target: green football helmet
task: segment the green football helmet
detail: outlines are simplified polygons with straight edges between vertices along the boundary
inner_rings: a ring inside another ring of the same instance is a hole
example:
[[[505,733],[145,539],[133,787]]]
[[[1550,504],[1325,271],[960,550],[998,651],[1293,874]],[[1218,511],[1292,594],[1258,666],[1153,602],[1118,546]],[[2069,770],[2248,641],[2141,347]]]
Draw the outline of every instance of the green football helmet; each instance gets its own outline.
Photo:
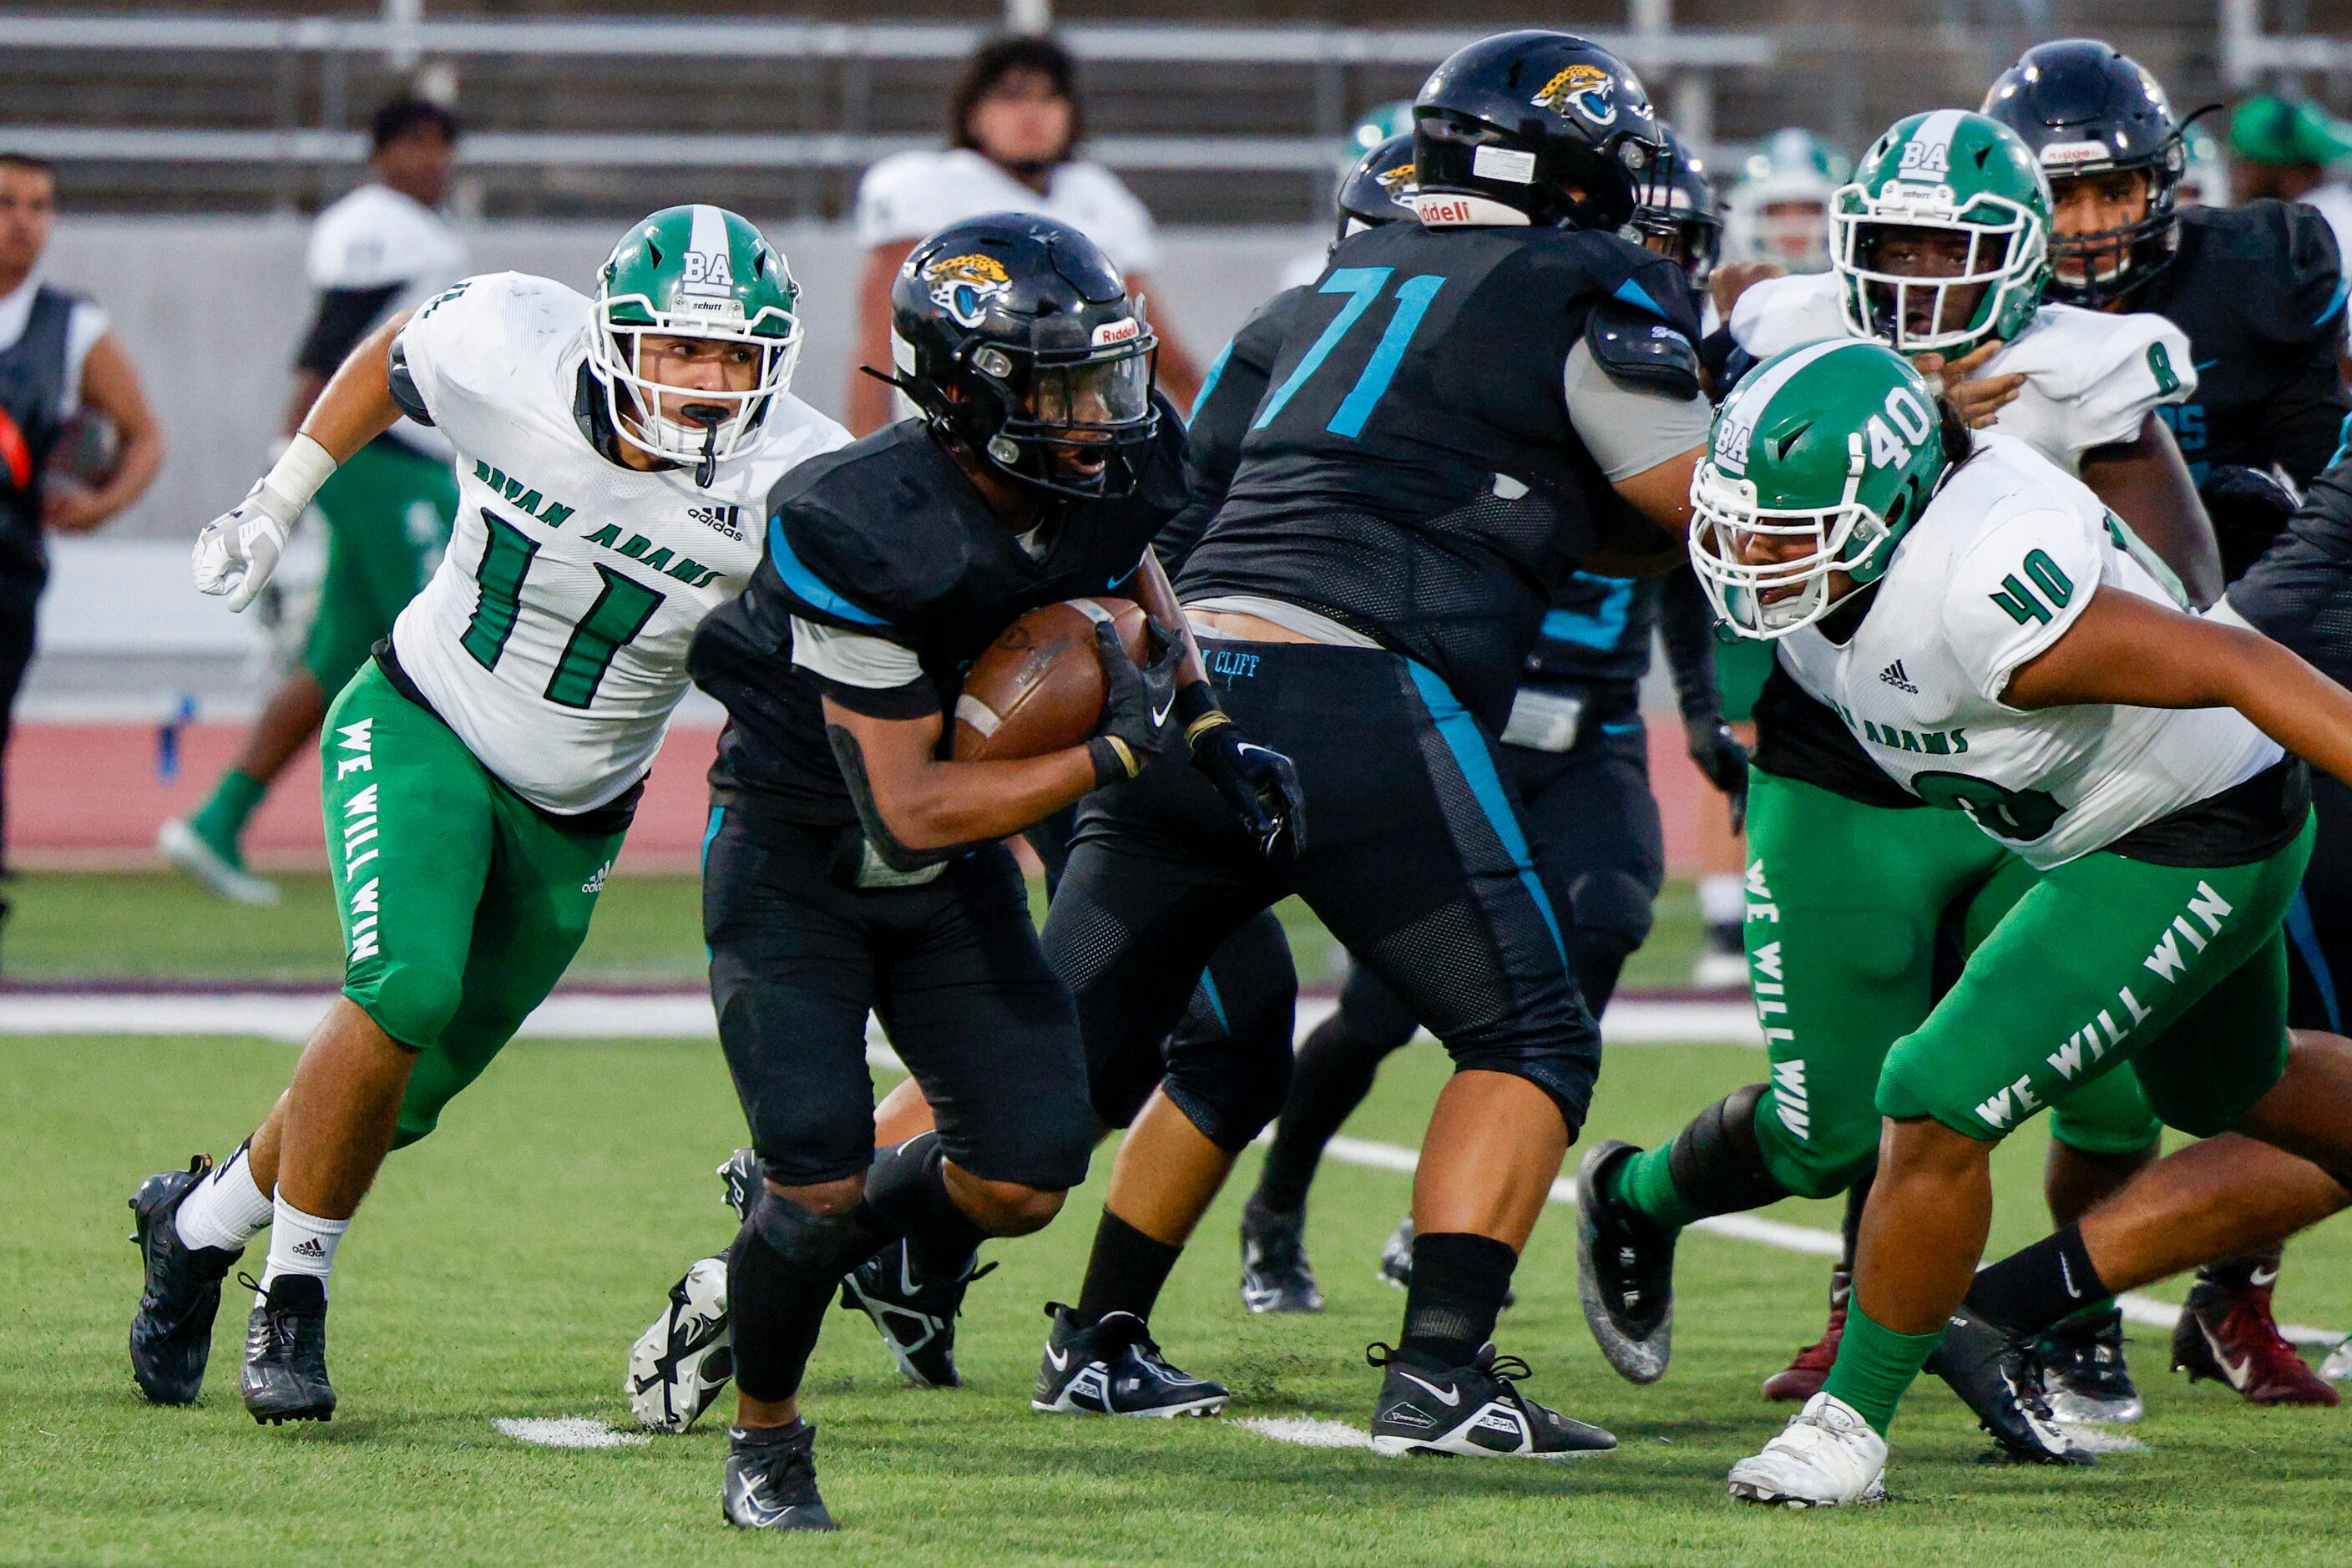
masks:
[[[1832,265],[1842,280],[1841,304],[1850,331],[1884,341],[1906,353],[1933,352],[1957,358],[1993,338],[2011,340],[2030,321],[2050,277],[2051,190],[2034,155],[2011,129],[1981,114],[1948,109],[1898,120],[1865,153],[1854,181],[1837,191],[1831,205]],[[1932,234],[1958,237],[1937,256]],[[1889,252],[1913,250],[1905,267]]]
[[[1751,369],[1716,414],[1708,454],[1694,471],[1689,556],[1719,616],[1741,637],[1768,641],[1786,636],[1827,616],[1849,592],[1882,578],[1898,545],[1950,470],[1936,399],[1922,376],[1899,354],[1876,342],[1848,338],[1807,344],[1774,356]],[[1851,583],[1833,596],[1831,574],[1843,574]]]
[[[614,247],[598,274],[589,344],[592,367],[605,387],[608,412],[617,437],[660,458],[698,467],[698,484],[709,484],[716,464],[756,445],[772,400],[788,386],[803,342],[795,284],[783,258],[747,219],[718,206],[700,204],[663,208],[633,226]],[[684,423],[662,413],[662,394],[678,391],[644,374],[642,346],[646,334],[750,343],[761,353],[754,384],[748,391],[698,391]]]

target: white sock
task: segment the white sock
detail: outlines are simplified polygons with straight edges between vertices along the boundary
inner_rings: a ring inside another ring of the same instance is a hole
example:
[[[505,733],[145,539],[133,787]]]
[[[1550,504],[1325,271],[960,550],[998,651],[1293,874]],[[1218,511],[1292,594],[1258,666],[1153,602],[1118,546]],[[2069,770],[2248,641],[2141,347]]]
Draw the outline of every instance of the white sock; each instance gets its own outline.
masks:
[[[332,1266],[333,1256],[351,1221],[320,1218],[298,1210],[280,1197],[275,1200],[271,1240],[260,1289],[265,1297],[271,1283],[281,1275],[300,1274],[319,1278],[323,1288]]]
[[[241,1146],[226,1165],[214,1168],[180,1205],[175,1214],[175,1228],[182,1243],[188,1247],[238,1250],[272,1220],[272,1199],[259,1190],[250,1173],[247,1150]]]
[[[1712,873],[1702,878],[1696,889],[1702,921],[1710,926],[1743,925],[1746,916],[1744,885],[1741,877],[1735,873]]]

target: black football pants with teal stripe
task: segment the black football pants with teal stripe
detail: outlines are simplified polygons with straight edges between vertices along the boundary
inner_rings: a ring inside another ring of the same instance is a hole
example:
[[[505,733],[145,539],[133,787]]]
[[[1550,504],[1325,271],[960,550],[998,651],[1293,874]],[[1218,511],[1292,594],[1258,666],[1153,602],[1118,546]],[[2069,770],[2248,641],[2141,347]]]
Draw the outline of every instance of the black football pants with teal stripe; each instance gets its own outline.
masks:
[[[1136,1074],[1160,1074],[1159,1042],[1179,1020],[1209,954],[1239,925],[1288,893],[1298,894],[1356,959],[1392,990],[1447,1047],[1457,1068],[1521,1076],[1550,1096],[1573,1133],[1583,1122],[1600,1063],[1599,1035],[1568,973],[1561,921],[1535,871],[1520,816],[1502,781],[1498,746],[1429,669],[1383,651],[1300,644],[1213,643],[1223,704],[1251,739],[1291,756],[1306,793],[1307,851],[1284,865],[1262,859],[1209,783],[1189,766],[1161,765],[1129,784],[1088,797],[1044,934],[1047,957],[1076,995],[1097,1110],[1124,1099]],[[1286,1071],[1225,1072],[1220,1081],[1183,1081],[1173,1060],[1167,1065],[1169,1096],[1222,1147],[1245,1142],[1278,1111]]]

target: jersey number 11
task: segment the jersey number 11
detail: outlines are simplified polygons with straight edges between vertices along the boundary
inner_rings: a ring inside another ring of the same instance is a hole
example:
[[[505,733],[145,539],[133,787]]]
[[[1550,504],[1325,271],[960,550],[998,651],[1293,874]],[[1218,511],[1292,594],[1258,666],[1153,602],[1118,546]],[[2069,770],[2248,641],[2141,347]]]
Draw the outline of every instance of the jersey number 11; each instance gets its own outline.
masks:
[[[620,649],[642,632],[666,596],[600,563],[595,567],[604,587],[587,612],[576,624],[543,693],[550,701],[578,710],[588,710],[607,670]],[[487,540],[478,574],[478,602],[460,643],[484,669],[495,669],[520,614],[520,593],[540,544],[484,508]]]

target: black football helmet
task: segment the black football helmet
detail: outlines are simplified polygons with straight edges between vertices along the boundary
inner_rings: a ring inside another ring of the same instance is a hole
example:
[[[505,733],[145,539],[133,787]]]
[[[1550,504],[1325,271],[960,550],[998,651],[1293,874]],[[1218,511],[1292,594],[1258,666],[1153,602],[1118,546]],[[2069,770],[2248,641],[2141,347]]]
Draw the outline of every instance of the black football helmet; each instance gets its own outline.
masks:
[[[1526,30],[1496,35],[1455,52],[1426,79],[1414,103],[1415,163],[1419,192],[1460,195],[1466,221],[1477,222],[1475,204],[1483,201],[1517,211],[1533,225],[1613,232],[1626,225],[1637,203],[1636,184],[1647,179],[1664,147],[1645,90],[1630,68],[1607,49],[1564,32]],[[1423,221],[1446,221],[1443,203],[1423,208]]]
[[[1695,294],[1705,296],[1713,268],[1720,256],[1724,227],[1723,209],[1702,161],[1689,150],[1670,126],[1659,123],[1666,154],[1654,166],[1655,177],[1640,183],[1641,200],[1629,225],[1628,237],[1683,266]]]
[[[2183,124],[2176,121],[2162,88],[2147,70],[2102,40],[2080,38],[2044,43],[2031,49],[1991,86],[1981,112],[2015,131],[2033,153],[2055,190],[2066,180],[2116,171],[2146,171],[2148,195],[2147,215],[2137,223],[2087,236],[2051,237],[2053,274],[2046,293],[2067,303],[2095,307],[2113,302],[2146,282],[2170,261],[2179,243],[2176,196],[2186,165]]]
[[[911,399],[940,437],[1023,483],[1058,495],[1092,499],[1129,495],[1140,479],[1142,455],[1155,436],[1160,416],[1152,395],[1158,341],[1117,270],[1090,239],[1067,225],[1042,216],[1004,213],[981,216],[942,228],[918,244],[900,268],[892,289],[895,374],[887,378]]]
[[[1363,154],[1341,181],[1334,198],[1339,216],[1334,244],[1367,228],[1415,220],[1418,216],[1409,201],[1415,185],[1414,134],[1408,132],[1388,137]]]

